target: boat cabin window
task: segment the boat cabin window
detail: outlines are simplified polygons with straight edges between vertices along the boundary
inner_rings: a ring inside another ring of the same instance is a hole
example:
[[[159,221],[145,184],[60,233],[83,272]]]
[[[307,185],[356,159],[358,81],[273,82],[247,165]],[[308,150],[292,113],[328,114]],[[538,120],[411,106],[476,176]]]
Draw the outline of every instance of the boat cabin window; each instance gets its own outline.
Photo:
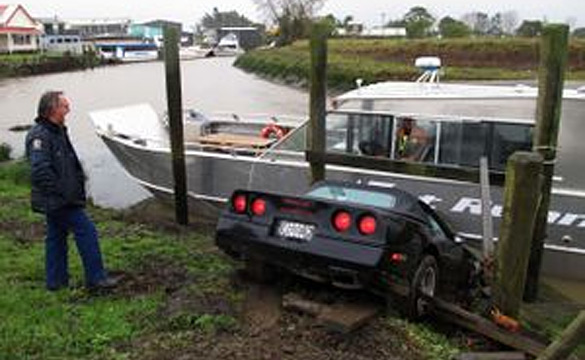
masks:
[[[478,167],[480,157],[488,156],[490,169],[501,171],[505,170],[507,158],[515,151],[530,151],[532,138],[532,126],[526,122],[492,121],[477,119],[435,119],[428,117],[392,114],[341,112],[330,112],[327,117],[326,142],[327,151],[388,158],[398,160],[471,167]]]

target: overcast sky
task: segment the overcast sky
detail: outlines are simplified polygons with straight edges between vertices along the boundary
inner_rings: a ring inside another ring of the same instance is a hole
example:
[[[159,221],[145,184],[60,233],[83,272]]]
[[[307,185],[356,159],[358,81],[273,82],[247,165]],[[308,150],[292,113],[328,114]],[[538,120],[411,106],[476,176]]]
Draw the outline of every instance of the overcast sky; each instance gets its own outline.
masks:
[[[578,26],[585,26],[585,0],[449,0],[403,1],[399,2],[390,0],[328,0],[322,14],[334,13],[339,19],[352,14],[356,20],[371,25],[378,25],[384,20],[401,18],[411,7],[418,5],[424,6],[437,18],[449,15],[456,17],[471,11],[481,11],[493,15],[493,13],[513,10],[517,11],[520,19],[545,19],[551,22],[563,22]],[[261,15],[257,10],[252,0],[170,0],[166,2],[159,0],[100,0],[90,1],[68,0],[25,0],[21,3],[30,11],[32,16],[40,17],[57,16],[65,18],[125,17],[140,21],[158,18],[181,21],[187,30],[206,13],[217,7],[221,11],[235,10],[256,21],[262,21]],[[0,3],[15,3],[15,0],[0,0]]]

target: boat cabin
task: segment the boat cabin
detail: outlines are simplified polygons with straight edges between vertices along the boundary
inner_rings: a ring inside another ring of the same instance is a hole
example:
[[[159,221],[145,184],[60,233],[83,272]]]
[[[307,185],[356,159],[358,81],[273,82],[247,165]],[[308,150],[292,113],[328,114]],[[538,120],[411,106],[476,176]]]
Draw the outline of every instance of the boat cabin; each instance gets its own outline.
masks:
[[[490,169],[497,171],[504,171],[508,156],[517,151],[531,149],[533,125],[527,121],[488,120],[479,118],[465,118],[430,116],[411,114],[353,111],[333,111],[328,114],[326,132],[326,152],[332,152],[388,158],[394,160],[410,161],[453,166],[479,167],[479,159],[483,156],[488,156]],[[306,123],[272,149],[274,154],[295,151],[301,152],[305,150]]]

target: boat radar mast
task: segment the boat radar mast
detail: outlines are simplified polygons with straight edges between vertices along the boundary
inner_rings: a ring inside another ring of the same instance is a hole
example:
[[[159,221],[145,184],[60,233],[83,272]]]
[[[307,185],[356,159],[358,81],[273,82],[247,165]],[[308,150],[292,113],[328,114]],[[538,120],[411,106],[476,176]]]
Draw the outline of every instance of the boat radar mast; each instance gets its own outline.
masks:
[[[441,59],[438,57],[434,57],[426,56],[416,58],[415,62],[415,66],[423,71],[416,81],[418,83],[426,82],[431,83],[439,83],[440,79],[439,71],[441,68]]]

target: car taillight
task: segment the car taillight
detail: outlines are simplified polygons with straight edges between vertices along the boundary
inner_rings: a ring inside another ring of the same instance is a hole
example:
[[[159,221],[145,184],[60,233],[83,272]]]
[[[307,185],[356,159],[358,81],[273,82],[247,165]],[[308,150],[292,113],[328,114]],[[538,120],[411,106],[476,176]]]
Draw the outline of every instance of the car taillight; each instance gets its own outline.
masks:
[[[261,216],[265,214],[266,210],[266,201],[260,198],[256,198],[252,203],[251,208],[253,214],[257,216]]]
[[[247,200],[245,195],[238,195],[233,198],[232,203],[233,208],[236,213],[240,213],[241,214],[246,212],[247,204]]]
[[[359,231],[362,235],[371,235],[375,233],[376,232],[377,224],[375,217],[374,217],[370,215],[366,215],[361,218],[358,223],[358,227]]]
[[[390,256],[390,261],[394,263],[398,263],[405,262],[407,258],[408,257],[404,254],[400,253],[392,253]]]
[[[336,231],[340,232],[344,232],[348,230],[351,226],[351,222],[352,222],[351,216],[348,212],[344,211],[339,211],[337,212],[336,212],[332,220],[333,227],[334,227]]]

